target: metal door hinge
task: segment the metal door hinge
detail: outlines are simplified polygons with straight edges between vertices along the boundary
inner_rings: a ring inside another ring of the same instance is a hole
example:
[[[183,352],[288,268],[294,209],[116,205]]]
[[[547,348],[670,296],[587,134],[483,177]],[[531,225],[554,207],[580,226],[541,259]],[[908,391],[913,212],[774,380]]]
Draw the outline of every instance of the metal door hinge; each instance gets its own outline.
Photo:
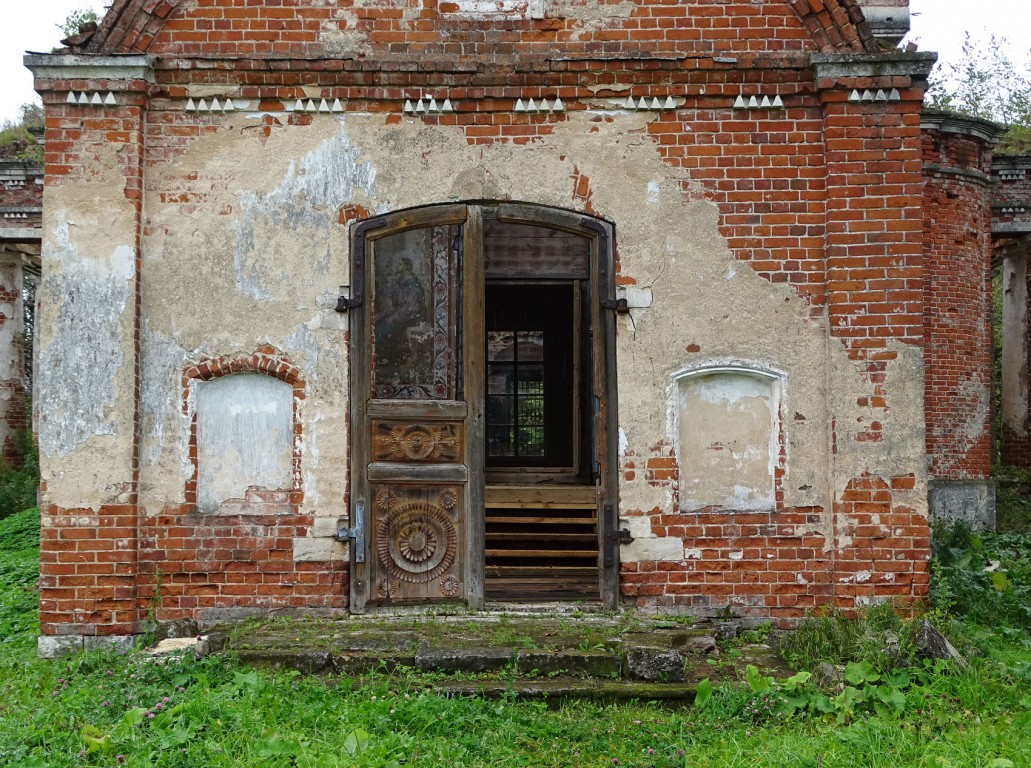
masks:
[[[342,541],[354,541],[354,559],[356,563],[361,563],[365,562],[365,504],[364,500],[359,500],[355,502],[354,521],[353,527],[345,527],[341,526],[337,531],[336,538]]]
[[[603,563],[604,567],[609,568],[614,567],[616,562],[616,550],[618,546],[632,543],[633,539],[629,531],[624,529],[607,530],[604,537],[605,544],[603,550]]]
[[[632,543],[634,540],[629,530],[623,529],[617,529],[619,530],[608,531],[606,534],[606,540],[610,545],[614,544],[625,545]]]
[[[618,314],[628,314],[630,311],[627,298],[622,298],[612,299],[605,298],[601,299],[601,308],[613,310]]]

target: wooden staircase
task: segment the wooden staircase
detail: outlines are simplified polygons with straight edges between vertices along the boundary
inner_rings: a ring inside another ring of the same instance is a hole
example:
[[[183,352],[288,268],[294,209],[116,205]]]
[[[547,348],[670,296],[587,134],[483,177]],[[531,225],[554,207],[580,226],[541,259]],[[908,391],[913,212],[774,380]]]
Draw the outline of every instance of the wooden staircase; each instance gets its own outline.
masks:
[[[485,597],[489,600],[512,601],[555,600],[599,601],[597,489],[593,486],[555,485],[487,485],[485,491]]]

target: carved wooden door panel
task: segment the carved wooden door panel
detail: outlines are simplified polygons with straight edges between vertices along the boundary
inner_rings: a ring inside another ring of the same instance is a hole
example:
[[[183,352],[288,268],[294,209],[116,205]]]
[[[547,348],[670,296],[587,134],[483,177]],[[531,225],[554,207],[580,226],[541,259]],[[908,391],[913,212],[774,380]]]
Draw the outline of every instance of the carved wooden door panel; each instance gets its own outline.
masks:
[[[398,604],[433,601],[464,601],[477,608],[482,600],[482,558],[470,554],[482,551],[482,482],[470,482],[470,466],[477,466],[482,430],[482,356],[471,352],[482,347],[482,260],[473,254],[480,242],[478,210],[459,205],[433,207],[362,222],[352,234],[352,290],[359,292],[351,316],[351,529],[361,531],[352,548],[351,609],[360,613],[369,604]]]

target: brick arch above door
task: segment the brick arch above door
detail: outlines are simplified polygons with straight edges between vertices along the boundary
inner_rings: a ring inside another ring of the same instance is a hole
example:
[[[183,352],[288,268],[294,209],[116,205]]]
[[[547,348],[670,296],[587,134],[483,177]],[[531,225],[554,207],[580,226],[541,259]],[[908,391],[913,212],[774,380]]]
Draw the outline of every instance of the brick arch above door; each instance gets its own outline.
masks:
[[[170,21],[182,21],[187,11],[203,5],[209,10],[217,7],[219,3],[193,0],[115,0],[94,34],[70,46],[70,52],[110,54],[115,53],[149,53],[156,40]],[[864,14],[861,0],[778,0],[798,18],[811,38],[813,50],[825,53],[872,53],[878,51],[878,45]],[[459,2],[439,4],[439,9],[408,9],[420,21],[430,18],[452,19],[462,12],[463,4]],[[526,15],[519,21],[530,29],[540,25],[553,31],[562,19],[548,16],[546,5],[543,19]],[[632,17],[651,3],[646,0],[618,4],[630,7],[611,17],[615,25],[623,18]],[[281,36],[298,33],[284,29],[282,24],[270,24],[264,31],[280,30]],[[572,15],[577,6],[571,3],[564,3],[561,10]],[[218,35],[220,30],[211,25],[209,34]],[[239,32],[240,26],[235,25],[225,32]],[[257,17],[262,14],[257,6],[251,9]],[[521,8],[520,0],[513,0],[510,5]],[[329,13],[332,9],[320,6],[320,12]],[[683,43],[685,48],[696,44],[691,41]],[[744,0],[742,6],[757,8]],[[587,22],[597,28],[603,26],[596,22]],[[233,11],[248,10],[234,5]],[[259,56],[263,51],[256,49],[252,53]],[[695,4],[693,0],[687,0],[686,5]],[[347,5],[353,7],[359,3],[353,2]],[[293,4],[300,14],[302,9]]]

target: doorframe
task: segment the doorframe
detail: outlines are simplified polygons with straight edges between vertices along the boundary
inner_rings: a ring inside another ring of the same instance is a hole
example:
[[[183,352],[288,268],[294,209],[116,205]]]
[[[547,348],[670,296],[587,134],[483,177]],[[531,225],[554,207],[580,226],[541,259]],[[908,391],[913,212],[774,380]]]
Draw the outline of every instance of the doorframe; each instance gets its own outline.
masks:
[[[484,604],[485,370],[485,291],[483,237],[483,210],[491,209],[500,221],[553,228],[588,238],[591,242],[590,295],[592,360],[591,381],[595,470],[599,478],[597,502],[599,593],[603,607],[615,610],[619,605],[619,589],[617,372],[615,354],[614,226],[609,222],[574,211],[527,203],[472,201],[405,209],[352,223],[350,239],[349,353],[348,485],[350,530],[366,529],[360,555],[358,545],[351,546],[349,611],[363,614],[370,594],[368,569],[373,531],[367,530],[369,495],[369,438],[356,432],[366,429],[371,386],[366,359],[371,337],[368,306],[372,269],[366,245],[386,236],[424,226],[463,223],[463,250],[458,285],[462,315],[461,341],[463,397],[467,407],[466,479],[464,494],[466,527],[463,569],[464,597],[470,609],[481,610]]]

